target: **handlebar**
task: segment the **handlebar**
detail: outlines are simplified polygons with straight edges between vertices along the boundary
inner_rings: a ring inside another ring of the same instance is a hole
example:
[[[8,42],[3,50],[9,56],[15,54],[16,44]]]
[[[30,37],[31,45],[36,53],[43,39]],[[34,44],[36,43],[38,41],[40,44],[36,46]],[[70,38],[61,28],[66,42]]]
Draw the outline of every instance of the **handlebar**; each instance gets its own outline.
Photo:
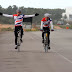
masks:
[[[40,29],[40,31],[43,31],[43,29]],[[54,29],[50,30],[53,31],[54,31]]]

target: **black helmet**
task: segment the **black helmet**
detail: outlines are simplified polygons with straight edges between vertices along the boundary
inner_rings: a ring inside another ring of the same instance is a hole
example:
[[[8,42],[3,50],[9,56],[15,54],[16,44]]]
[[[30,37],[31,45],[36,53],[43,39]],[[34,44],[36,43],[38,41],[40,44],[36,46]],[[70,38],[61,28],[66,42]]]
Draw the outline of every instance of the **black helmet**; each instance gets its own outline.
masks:
[[[21,12],[21,9],[17,9],[16,12]]]

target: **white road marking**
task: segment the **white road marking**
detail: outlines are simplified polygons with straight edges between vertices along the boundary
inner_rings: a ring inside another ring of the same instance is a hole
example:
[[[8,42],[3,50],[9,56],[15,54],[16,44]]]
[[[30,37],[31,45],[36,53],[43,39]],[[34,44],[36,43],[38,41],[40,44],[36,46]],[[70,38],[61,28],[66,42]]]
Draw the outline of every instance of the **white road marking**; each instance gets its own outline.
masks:
[[[68,62],[72,64],[72,61],[70,60],[66,57],[52,49],[52,51],[56,53],[61,57]],[[39,35],[35,35],[38,36],[40,38],[42,37]],[[54,43],[53,42],[53,44],[54,44]]]
[[[65,60],[72,64],[72,61],[68,59],[68,58],[61,54],[52,49],[52,51],[56,53]]]

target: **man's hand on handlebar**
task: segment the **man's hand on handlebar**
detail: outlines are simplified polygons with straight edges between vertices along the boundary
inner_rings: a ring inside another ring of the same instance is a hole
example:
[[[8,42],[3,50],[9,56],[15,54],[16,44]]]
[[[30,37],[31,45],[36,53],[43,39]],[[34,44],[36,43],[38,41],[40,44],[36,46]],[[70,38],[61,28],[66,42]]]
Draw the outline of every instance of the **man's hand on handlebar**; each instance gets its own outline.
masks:
[[[43,31],[43,29],[40,29],[40,31]]]
[[[54,31],[54,29],[51,29],[51,31]]]

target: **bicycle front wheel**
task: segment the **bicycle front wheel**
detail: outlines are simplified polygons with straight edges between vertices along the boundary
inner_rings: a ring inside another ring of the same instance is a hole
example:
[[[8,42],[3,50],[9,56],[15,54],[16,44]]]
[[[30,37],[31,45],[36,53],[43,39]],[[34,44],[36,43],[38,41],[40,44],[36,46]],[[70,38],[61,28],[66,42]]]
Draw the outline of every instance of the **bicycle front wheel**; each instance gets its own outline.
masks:
[[[17,44],[18,48],[18,52],[20,52],[20,43],[21,45],[20,37],[18,37]]]
[[[48,52],[48,45],[45,45],[45,52]]]

